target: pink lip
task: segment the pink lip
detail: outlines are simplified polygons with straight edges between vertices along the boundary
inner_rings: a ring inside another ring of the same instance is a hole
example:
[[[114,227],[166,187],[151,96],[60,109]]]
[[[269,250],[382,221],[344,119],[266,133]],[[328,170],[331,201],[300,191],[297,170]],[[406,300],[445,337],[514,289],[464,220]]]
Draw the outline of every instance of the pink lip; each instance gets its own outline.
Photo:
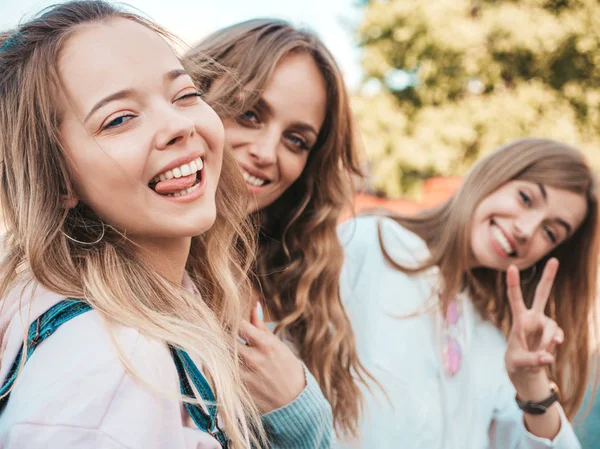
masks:
[[[490,226],[489,231],[489,236],[491,244],[495,252],[501,257],[508,260],[508,256],[504,251],[498,244],[494,238]]]
[[[244,171],[253,176],[258,177],[262,179],[267,181],[272,182],[272,180],[269,176],[265,175],[262,171],[254,169],[255,168],[250,168],[246,165],[238,162]]]
[[[492,225],[497,227],[507,239],[516,254],[518,254],[515,248],[516,248],[513,238],[506,233],[499,225],[492,220],[489,226],[488,231],[489,236],[491,244],[497,254],[503,258],[507,259],[510,258],[503,249],[496,241],[492,233],[491,229]]]
[[[189,155],[180,157],[172,161],[164,167],[151,178],[149,182],[157,176],[168,171],[178,167],[184,164],[187,164],[195,160],[200,157],[200,158],[204,159],[204,155],[200,153],[194,153],[193,155]]]

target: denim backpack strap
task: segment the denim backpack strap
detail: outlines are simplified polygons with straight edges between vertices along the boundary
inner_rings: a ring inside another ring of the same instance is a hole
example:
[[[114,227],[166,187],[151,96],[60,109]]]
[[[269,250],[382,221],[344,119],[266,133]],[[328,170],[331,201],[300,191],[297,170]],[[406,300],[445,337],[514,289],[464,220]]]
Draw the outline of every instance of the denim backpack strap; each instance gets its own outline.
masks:
[[[54,333],[59,326],[75,317],[92,309],[90,305],[80,300],[72,298],[69,298],[58,303],[46,311],[31,324],[28,331],[25,359],[26,362],[40,343]],[[0,400],[0,411],[2,411],[8,401],[10,394],[10,390],[16,379],[18,372],[20,362],[23,355],[23,347],[21,347],[9,371],[6,379],[0,390],[0,395],[5,395]]]
[[[220,442],[222,448],[229,448],[230,441],[224,430],[219,427],[218,422],[217,410],[215,397],[206,379],[202,374],[186,351],[170,347],[171,354],[175,363],[179,378],[181,394],[186,397],[191,398],[195,397],[191,386],[189,380],[193,382],[194,386],[206,405],[207,411],[199,405],[186,402],[184,403],[187,411],[198,428],[210,434]]]

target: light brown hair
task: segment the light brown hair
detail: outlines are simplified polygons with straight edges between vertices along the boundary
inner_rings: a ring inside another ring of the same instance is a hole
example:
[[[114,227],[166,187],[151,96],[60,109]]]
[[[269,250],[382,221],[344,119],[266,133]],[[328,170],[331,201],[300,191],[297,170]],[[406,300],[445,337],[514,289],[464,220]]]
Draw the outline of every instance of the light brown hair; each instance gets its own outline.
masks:
[[[226,153],[224,157],[221,180],[216,193],[217,216],[215,225],[204,234],[193,238],[186,269],[202,296],[195,295],[166,280],[143,261],[138,250],[122,231],[104,223],[91,208],[82,203],[71,209],[64,199],[73,196],[74,188],[58,133],[62,111],[57,107],[62,90],[57,67],[60,51],[68,39],[75,39],[81,27],[120,18],[133,21],[154,31],[168,40],[170,36],[156,25],[137,15],[122,11],[103,1],[74,1],[50,7],[35,18],[0,36],[0,154],[1,158],[0,197],[7,229],[3,258],[0,264],[0,297],[4,297],[23,276],[61,295],[85,299],[109,323],[118,323],[135,328],[144,334],[167,344],[185,349],[193,358],[200,359],[213,385],[220,415],[234,448],[248,447],[251,441],[259,446],[263,434],[259,414],[241,380],[236,349],[237,329],[245,306],[242,299],[251,287],[246,275],[253,259],[252,234],[245,217],[246,203],[245,186],[234,159]]]
[[[326,117],[316,143],[310,151],[307,163],[299,179],[271,205],[255,214],[260,227],[256,285],[271,317],[279,321],[277,331],[292,341],[301,358],[315,376],[332,407],[336,429],[350,435],[355,434],[362,408],[363,399],[357,383],[369,377],[357,356],[353,331],[339,296],[339,278],[343,261],[343,251],[335,230],[342,210],[353,202],[352,176],[361,174],[354,126],[347,92],[339,69],[330,53],[319,39],[310,32],[299,30],[280,20],[258,19],[237,24],[219,31],[206,38],[183,58],[196,81],[207,91],[207,100],[223,118],[237,119],[240,114],[252,108],[258,101],[270,77],[283,57],[295,53],[306,53],[312,56],[326,83],[327,99]],[[206,55],[225,68],[218,77],[204,77],[206,65],[212,64]]]
[[[506,289],[505,273],[486,268],[470,269],[469,262],[472,258],[470,245],[471,221],[477,206],[483,199],[508,182],[514,180],[529,181],[584,195],[587,201],[587,214],[582,224],[571,237],[558,246],[537,263],[534,278],[522,286],[524,301],[531,308],[535,290],[547,261],[554,256],[560,261],[560,267],[545,311],[565,332],[565,342],[558,347],[556,361],[549,371],[561,390],[561,402],[568,417],[572,419],[581,405],[586,389],[590,368],[590,354],[596,335],[596,287],[600,239],[598,215],[598,196],[596,180],[589,166],[580,152],[562,143],[546,139],[528,138],[511,142],[489,154],[473,166],[457,193],[444,204],[413,217],[398,215],[388,215],[401,225],[421,237],[429,248],[432,256],[415,270],[395,263],[384,247],[380,230],[380,242],[386,259],[396,268],[408,273],[416,273],[438,265],[446,289],[440,294],[441,308],[445,310],[450,300],[462,289],[468,290],[476,309],[485,319],[489,319],[507,335],[512,321]]]

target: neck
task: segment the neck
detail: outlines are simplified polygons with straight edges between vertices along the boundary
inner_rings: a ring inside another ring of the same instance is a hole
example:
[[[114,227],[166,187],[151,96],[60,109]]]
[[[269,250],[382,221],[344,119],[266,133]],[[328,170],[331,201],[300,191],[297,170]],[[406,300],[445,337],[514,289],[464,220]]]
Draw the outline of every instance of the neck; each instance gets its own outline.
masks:
[[[179,285],[182,283],[185,271],[185,267],[188,259],[191,246],[191,237],[183,238],[147,239],[136,239],[135,243],[139,245],[139,252],[144,261],[158,273],[171,282]]]

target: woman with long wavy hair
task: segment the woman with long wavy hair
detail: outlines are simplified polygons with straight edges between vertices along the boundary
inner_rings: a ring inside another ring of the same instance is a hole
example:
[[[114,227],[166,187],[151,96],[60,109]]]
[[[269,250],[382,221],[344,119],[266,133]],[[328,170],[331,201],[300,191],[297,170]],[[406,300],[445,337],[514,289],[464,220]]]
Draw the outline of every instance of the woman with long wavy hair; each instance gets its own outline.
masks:
[[[224,120],[226,140],[246,179],[250,202],[249,212],[260,227],[256,262],[255,297],[264,308],[268,321],[277,322],[275,332],[288,343],[310,372],[305,376],[295,356],[274,338],[254,312],[250,322],[242,325],[243,337],[250,342],[240,350],[247,367],[245,380],[265,416],[271,435],[279,436],[293,428],[302,435],[302,425],[286,426],[285,420],[295,420],[294,412],[311,391],[312,373],[332,408],[335,427],[340,433],[354,435],[361,410],[363,398],[358,385],[369,377],[357,357],[353,332],[339,297],[339,276],[343,261],[342,249],[335,232],[341,212],[352,202],[352,177],[360,174],[355,133],[348,95],[339,69],[330,53],[315,35],[278,20],[258,19],[237,24],[216,32],[196,45],[184,58],[186,66],[207,93],[206,98]],[[222,68],[217,76],[205,76],[207,64],[212,70],[214,60]],[[313,425],[326,423],[328,414],[324,411],[311,420]],[[329,437],[305,447],[328,447]]]
[[[471,169],[458,192],[444,204],[413,217],[397,215],[360,217],[343,224],[339,232],[347,253],[342,278],[343,298],[356,332],[360,356],[385,389],[387,397],[369,395],[360,441],[340,443],[341,447],[373,447],[391,449],[401,446],[415,449],[442,448],[496,449],[511,448],[579,448],[570,422],[583,400],[590,369],[590,346],[596,335],[596,285],[600,239],[597,181],[580,151],[553,140],[531,138],[513,141],[486,156]]]
[[[247,448],[260,445],[264,437],[259,414],[240,377],[236,343],[241,316],[246,316],[244,279],[251,260],[252,238],[246,223],[246,189],[234,158],[224,153],[223,125],[213,110],[199,98],[200,93],[168,42],[169,36],[154,23],[101,1],[75,1],[52,6],[33,19],[0,36],[0,197],[7,229],[0,266],[0,339],[2,347],[0,421],[0,447],[89,448]]]

